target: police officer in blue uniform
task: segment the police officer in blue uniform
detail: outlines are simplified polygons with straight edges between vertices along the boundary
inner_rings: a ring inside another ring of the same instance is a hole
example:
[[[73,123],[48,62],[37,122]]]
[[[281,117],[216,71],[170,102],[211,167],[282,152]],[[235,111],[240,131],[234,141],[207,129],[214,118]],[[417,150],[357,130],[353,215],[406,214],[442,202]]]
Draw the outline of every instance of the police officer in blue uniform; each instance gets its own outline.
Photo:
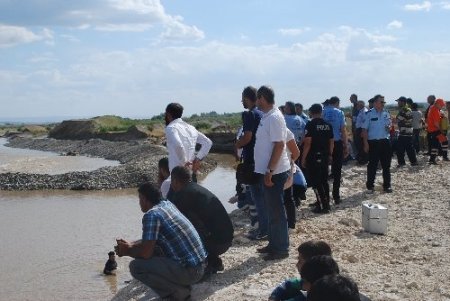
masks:
[[[391,148],[389,140],[389,131],[391,124],[390,114],[384,108],[385,103],[384,96],[380,95],[374,96],[373,108],[366,113],[362,134],[364,146],[364,151],[369,153],[369,162],[367,168],[367,179],[366,186],[369,193],[374,193],[374,184],[378,162],[381,162],[383,181],[383,190],[388,193],[392,193],[390,167],[391,163]]]
[[[346,130],[345,116],[342,110],[338,109],[340,100],[338,97],[334,96],[328,100],[328,105],[324,107],[322,115],[325,122],[331,124],[333,130],[334,146],[332,156],[332,163],[331,170],[333,177],[333,185],[332,194],[335,204],[339,204],[341,202],[340,191],[339,192],[342,172],[343,159],[348,156],[348,149],[347,145],[348,141]]]

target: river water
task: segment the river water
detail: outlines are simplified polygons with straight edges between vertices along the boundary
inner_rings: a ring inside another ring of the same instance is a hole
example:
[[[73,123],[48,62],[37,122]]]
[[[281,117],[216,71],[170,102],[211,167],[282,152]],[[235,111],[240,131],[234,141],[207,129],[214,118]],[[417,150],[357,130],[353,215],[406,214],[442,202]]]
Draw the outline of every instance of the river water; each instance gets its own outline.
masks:
[[[119,269],[116,276],[103,276],[102,272],[109,251],[113,250],[115,239],[119,237],[132,240],[141,238],[141,213],[135,188],[126,190],[91,191],[0,191],[0,300],[108,300],[131,279],[128,269],[129,258],[118,258]],[[3,146],[0,150],[0,172],[11,171],[29,171],[36,167],[38,171],[55,174],[69,171],[90,170],[85,167],[113,165],[118,163],[104,160],[84,157],[63,157],[50,153],[8,148]],[[230,167],[233,162],[232,156],[211,154],[219,163],[218,167],[199,182],[220,198],[229,212],[235,209],[235,205],[230,205],[227,201],[234,193],[235,185],[234,170]]]

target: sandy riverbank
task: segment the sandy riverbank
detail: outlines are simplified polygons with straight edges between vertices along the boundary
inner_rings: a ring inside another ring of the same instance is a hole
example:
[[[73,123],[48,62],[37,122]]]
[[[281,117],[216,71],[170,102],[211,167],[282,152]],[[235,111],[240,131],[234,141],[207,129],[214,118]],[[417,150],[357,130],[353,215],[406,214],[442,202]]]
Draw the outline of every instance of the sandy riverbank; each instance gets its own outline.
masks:
[[[297,253],[296,248],[300,243],[310,239],[322,239],[331,244],[336,259],[340,266],[342,272],[354,278],[359,285],[360,291],[376,301],[410,300],[449,301],[450,297],[450,164],[442,163],[437,166],[427,166],[425,157],[419,157],[420,166],[397,169],[392,167],[393,194],[381,193],[381,174],[377,176],[377,190],[374,195],[367,195],[364,191],[366,168],[350,164],[344,167],[342,191],[343,203],[335,207],[329,215],[313,215],[305,203],[298,212],[299,221],[295,230],[290,233],[291,246],[289,259],[265,263],[256,252],[256,248],[265,244],[248,241],[244,236],[248,228],[246,216],[242,212],[236,211],[231,214],[236,228],[235,239],[232,247],[224,256],[225,271],[212,277],[206,282],[196,284],[193,289],[193,300],[266,300],[271,290],[282,280],[297,275],[295,265]],[[386,235],[374,235],[363,232],[361,226],[361,202],[381,203],[389,209],[388,231]],[[113,298],[114,301],[131,300],[159,300],[152,292],[138,282],[133,281]],[[313,198],[313,192],[309,190],[307,195],[310,202]]]

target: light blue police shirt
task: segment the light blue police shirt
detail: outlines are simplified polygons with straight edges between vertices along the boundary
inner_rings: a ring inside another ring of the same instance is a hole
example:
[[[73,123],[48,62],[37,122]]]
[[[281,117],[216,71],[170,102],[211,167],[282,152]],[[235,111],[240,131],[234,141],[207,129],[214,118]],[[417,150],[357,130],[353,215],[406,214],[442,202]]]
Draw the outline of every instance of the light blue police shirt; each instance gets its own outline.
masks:
[[[343,111],[339,109],[332,106],[326,106],[323,110],[323,118],[324,120],[332,125],[333,131],[334,141],[338,141],[342,140],[341,129],[342,127],[346,125],[345,118]]]
[[[305,123],[305,124],[310,121],[310,119],[303,111],[300,116],[303,120]]]
[[[297,143],[301,142],[304,137],[306,123],[305,122],[300,116],[296,115],[284,115],[287,128],[294,134],[295,139]]]
[[[391,120],[390,115],[387,111],[383,110],[381,112],[377,112],[375,108],[373,108],[367,112],[365,116],[364,124],[363,124],[362,128],[366,129],[368,133],[368,140],[389,139],[389,129],[391,125]]]
[[[359,112],[356,118],[355,128],[362,128],[365,120],[366,112],[368,111],[367,108],[363,107]]]

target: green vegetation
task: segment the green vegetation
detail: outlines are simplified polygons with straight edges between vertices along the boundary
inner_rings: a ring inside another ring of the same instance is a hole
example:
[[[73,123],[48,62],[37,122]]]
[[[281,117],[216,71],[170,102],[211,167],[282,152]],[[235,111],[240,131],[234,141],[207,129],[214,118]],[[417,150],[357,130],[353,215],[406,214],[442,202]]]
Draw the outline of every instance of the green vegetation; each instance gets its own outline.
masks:
[[[97,131],[101,133],[114,132],[125,132],[132,126],[142,126],[155,136],[160,136],[164,135],[164,130],[165,124],[163,112],[148,119],[136,119],[124,118],[112,115],[105,115],[92,118],[95,124]],[[190,117],[184,116],[183,119],[187,122],[193,125],[199,130],[206,133],[215,132],[236,132],[242,123],[241,112],[235,113],[226,113],[220,114],[214,111],[207,113],[194,114]],[[8,132],[28,132],[34,135],[41,135],[51,130],[56,124],[47,124],[43,126],[46,128],[29,126],[25,124],[11,124],[7,123],[0,126],[0,136]],[[396,104],[391,105],[387,105],[385,109],[395,116],[398,110]],[[341,107],[347,117],[351,117],[351,107]],[[418,103],[421,110],[427,106],[423,103]]]
[[[111,132],[123,132],[128,130],[132,126],[145,126],[150,132],[164,127],[164,113],[161,114],[154,116],[149,119],[136,119],[124,118],[117,116],[109,115],[94,117],[93,119],[95,123],[97,130],[102,133]],[[189,117],[183,119],[187,122],[195,126],[199,130],[204,132],[227,131],[235,132],[241,124],[241,113],[229,113],[219,114],[213,111],[208,113],[195,114]]]

